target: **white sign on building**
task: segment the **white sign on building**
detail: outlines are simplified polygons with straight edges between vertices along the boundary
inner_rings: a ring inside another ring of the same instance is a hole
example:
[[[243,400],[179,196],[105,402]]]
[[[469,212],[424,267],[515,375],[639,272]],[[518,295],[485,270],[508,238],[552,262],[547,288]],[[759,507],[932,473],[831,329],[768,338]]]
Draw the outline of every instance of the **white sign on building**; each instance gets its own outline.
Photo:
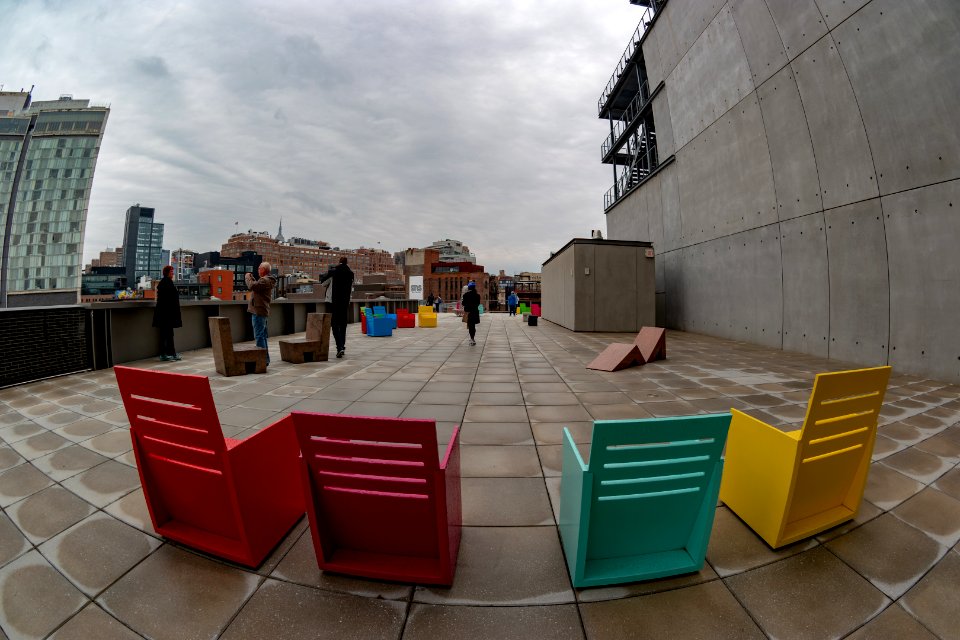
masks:
[[[423,300],[423,276],[409,276],[408,281],[408,298],[414,300]]]

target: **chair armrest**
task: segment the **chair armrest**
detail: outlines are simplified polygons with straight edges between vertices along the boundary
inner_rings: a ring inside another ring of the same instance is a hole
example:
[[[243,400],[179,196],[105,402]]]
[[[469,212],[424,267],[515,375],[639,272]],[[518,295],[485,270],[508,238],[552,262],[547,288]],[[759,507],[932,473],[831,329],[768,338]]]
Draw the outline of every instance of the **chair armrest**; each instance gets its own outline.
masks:
[[[286,505],[304,505],[300,473],[299,448],[291,417],[287,416],[229,447],[228,454],[238,492],[246,498],[240,504],[270,504],[280,510]],[[254,512],[245,512],[245,517],[254,517]]]
[[[459,443],[459,437],[461,426],[457,425],[453,430],[442,460],[439,466],[441,470],[446,470],[456,465],[456,472],[459,476],[459,462],[460,458]]]
[[[589,510],[592,497],[592,477],[578,450],[569,430],[565,427],[563,441],[563,462],[561,480],[558,524],[571,578],[576,581],[583,575],[586,561],[586,539],[589,522]]]
[[[732,417],[728,434],[720,495],[721,500],[770,544],[779,536],[787,506],[797,463],[798,441],[794,438],[774,427],[735,409],[731,409]]]

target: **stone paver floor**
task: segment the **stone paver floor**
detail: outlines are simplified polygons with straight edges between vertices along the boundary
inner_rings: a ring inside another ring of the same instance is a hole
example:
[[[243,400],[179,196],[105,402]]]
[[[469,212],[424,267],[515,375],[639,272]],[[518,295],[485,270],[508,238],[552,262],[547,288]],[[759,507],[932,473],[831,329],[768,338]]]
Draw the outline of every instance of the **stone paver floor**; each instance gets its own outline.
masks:
[[[292,410],[435,418],[441,440],[462,422],[463,536],[454,587],[446,589],[386,583],[320,573],[303,520],[258,571],[248,571],[158,539],[150,526],[130,447],[127,422],[111,371],[88,372],[0,391],[0,637],[21,638],[387,638],[834,638],[960,638],[960,387],[894,373],[883,410],[865,501],[858,520],[774,553],[722,504],[718,507],[706,565],[698,574],[615,587],[576,590],[571,587],[556,527],[563,426],[569,426],[587,456],[593,420],[727,411],[732,405],[789,430],[800,425],[815,372],[845,368],[841,363],[692,334],[668,332],[668,360],[612,374],[587,371],[583,365],[622,334],[575,334],[546,322],[529,328],[516,317],[485,315],[474,348],[467,343],[464,326],[454,316],[443,316],[437,329],[402,329],[390,338],[365,338],[355,324],[348,332],[347,359],[298,366],[280,362],[275,338],[270,345],[274,362],[267,375],[224,378],[215,373],[210,350],[188,352],[181,363],[140,362],[135,365],[210,376],[225,436],[243,438]]]

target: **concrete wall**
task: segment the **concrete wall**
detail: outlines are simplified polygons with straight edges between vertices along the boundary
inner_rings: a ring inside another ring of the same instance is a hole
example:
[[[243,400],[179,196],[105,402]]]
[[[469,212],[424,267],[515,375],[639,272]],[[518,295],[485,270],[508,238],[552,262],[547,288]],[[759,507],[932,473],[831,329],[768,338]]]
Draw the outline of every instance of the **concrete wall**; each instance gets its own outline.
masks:
[[[655,258],[644,256],[649,243],[619,243],[607,241],[577,239],[563,248],[542,267],[542,317],[574,331],[637,332],[641,326],[652,326],[656,324],[655,303]]]
[[[642,46],[651,83],[666,82],[653,108],[663,158],[674,152],[675,160],[607,212],[608,238],[653,241],[658,253],[656,286],[666,326],[763,344],[865,365],[889,363],[898,371],[960,382],[960,251],[960,37],[960,3],[956,0],[669,0]]]

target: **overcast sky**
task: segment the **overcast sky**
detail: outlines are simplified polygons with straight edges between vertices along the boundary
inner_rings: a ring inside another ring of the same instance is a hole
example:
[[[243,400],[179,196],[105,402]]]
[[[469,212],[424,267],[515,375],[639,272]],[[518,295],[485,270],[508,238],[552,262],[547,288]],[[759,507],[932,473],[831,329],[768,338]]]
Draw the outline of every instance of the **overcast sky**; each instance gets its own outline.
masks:
[[[217,249],[235,229],[276,230],[282,215],[284,235],[320,239],[339,247],[378,246],[391,251],[425,246],[440,238],[456,238],[468,244],[488,271],[540,270],[540,263],[569,240],[605,227],[601,196],[612,184],[612,169],[598,161],[606,126],[596,115],[596,102],[640,18],[640,9],[623,0],[353,0],[153,0],[0,0],[3,22],[0,49],[0,81],[8,91],[35,85],[34,100],[56,99],[62,92],[112,106],[96,170],[86,228],[85,263],[103,249],[121,244],[123,212],[134,203],[156,208],[158,221],[165,223],[165,248]]]

